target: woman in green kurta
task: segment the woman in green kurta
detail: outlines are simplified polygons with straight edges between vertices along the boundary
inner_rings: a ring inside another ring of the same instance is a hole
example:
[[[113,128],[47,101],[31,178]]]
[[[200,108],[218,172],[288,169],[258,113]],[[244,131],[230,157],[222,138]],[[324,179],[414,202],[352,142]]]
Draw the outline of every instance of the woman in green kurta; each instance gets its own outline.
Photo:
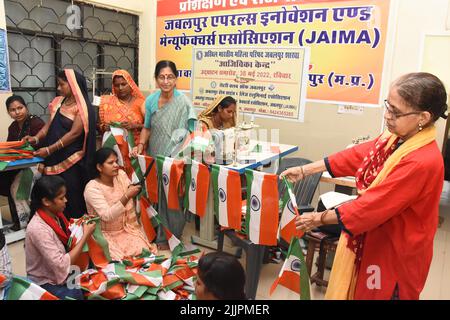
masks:
[[[144,146],[148,143],[147,153],[154,158],[158,155],[169,157],[176,157],[178,149],[187,135],[194,130],[197,119],[192,103],[187,97],[175,88],[178,74],[175,64],[170,61],[164,60],[157,63],[155,70],[155,78],[160,90],[147,97],[145,104],[145,120],[144,127],[141,132],[139,143],[131,154],[143,154],[144,150]],[[158,212],[160,216],[167,224],[171,232],[178,238],[180,238],[185,224],[185,218],[183,213],[177,210],[171,210],[167,209],[167,202],[161,185],[159,182],[159,189]],[[167,240],[161,227],[159,228],[156,242],[160,248],[165,249]]]

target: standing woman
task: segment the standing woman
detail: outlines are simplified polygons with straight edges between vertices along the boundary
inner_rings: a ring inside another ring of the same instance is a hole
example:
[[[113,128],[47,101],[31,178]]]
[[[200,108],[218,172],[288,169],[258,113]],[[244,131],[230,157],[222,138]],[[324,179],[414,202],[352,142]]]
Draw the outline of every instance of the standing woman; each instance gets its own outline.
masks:
[[[50,121],[33,137],[28,136],[23,138],[32,143],[42,143],[42,147],[35,152],[35,156],[46,158],[40,169],[44,175],[59,175],[65,180],[67,188],[67,203],[64,213],[68,218],[78,218],[86,213],[86,207],[83,195],[84,188],[89,179],[90,168],[95,151],[95,115],[94,110],[89,100],[88,95],[86,80],[82,75],[71,69],[66,69],[57,75],[59,95],[49,105],[51,116]]]
[[[443,83],[434,75],[427,73],[410,73],[399,78],[392,84],[385,105],[385,118],[387,129],[383,134],[374,140],[334,154],[320,161],[287,170],[281,174],[293,182],[306,176],[327,170],[333,177],[355,176],[359,197],[353,201],[346,203],[333,210],[329,210],[319,213],[305,213],[296,219],[297,229],[309,231],[322,225],[339,224],[343,230],[338,245],[325,299],[418,299],[427,278],[433,254],[433,241],[437,228],[440,197],[442,192],[444,173],[443,158],[436,142],[436,130],[434,123],[441,117],[446,118],[447,96]]]
[[[148,144],[148,148],[147,153],[154,158],[158,155],[170,157],[174,157],[175,150],[178,148],[188,134],[194,130],[197,119],[191,101],[183,94],[176,89],[177,75],[178,74],[176,66],[172,61],[163,60],[157,63],[155,70],[155,79],[160,90],[158,90],[147,98],[145,104],[145,118],[144,127],[142,130],[139,143],[133,150],[132,155],[143,154],[144,150],[144,145]],[[181,237],[185,222],[184,215],[179,211],[167,209],[167,202],[161,185],[160,183],[158,211],[162,218],[166,220],[171,231],[177,238]],[[163,230],[159,228],[156,243],[166,242]],[[164,249],[165,246],[159,246]]]
[[[113,95],[102,95],[99,107],[99,128],[102,134],[106,131],[108,131],[110,123],[115,122],[120,122],[123,127],[133,133],[135,144],[139,143],[140,132],[143,127],[145,110],[145,98],[134,81],[129,73],[125,70],[118,70],[113,73],[112,78],[113,83],[112,90]]]

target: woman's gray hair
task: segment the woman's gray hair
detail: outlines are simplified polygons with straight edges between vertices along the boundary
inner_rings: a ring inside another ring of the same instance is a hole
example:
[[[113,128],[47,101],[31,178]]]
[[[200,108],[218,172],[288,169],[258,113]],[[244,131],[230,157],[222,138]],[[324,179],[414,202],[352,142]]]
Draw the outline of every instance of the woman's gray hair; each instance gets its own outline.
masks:
[[[440,117],[447,119],[447,95],[444,84],[442,82],[439,78],[432,74],[423,72],[416,73],[409,73],[400,77],[393,83],[393,87],[396,88],[399,95],[406,103],[414,109],[420,111],[426,111],[431,113],[433,122],[437,121]]]

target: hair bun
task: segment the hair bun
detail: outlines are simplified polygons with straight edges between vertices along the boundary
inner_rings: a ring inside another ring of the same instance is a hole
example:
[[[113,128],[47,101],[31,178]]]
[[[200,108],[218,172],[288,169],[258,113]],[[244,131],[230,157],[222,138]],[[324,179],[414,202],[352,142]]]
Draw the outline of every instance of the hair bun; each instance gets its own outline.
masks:
[[[448,106],[446,105],[444,105],[443,110],[443,114],[442,112],[441,116],[443,119],[447,119],[448,117]]]

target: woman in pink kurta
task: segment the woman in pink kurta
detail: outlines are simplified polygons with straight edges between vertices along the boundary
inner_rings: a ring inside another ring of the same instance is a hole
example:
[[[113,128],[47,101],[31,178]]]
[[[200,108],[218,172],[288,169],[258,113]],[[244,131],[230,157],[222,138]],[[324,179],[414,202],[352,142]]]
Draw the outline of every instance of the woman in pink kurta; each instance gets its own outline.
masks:
[[[325,299],[418,299],[426,281],[433,255],[433,241],[437,229],[440,197],[443,185],[444,173],[443,159],[436,142],[436,130],[434,123],[441,117],[446,118],[447,96],[443,83],[435,76],[428,73],[412,73],[400,77],[391,87],[385,105],[386,132],[374,140],[334,154],[327,158],[301,167],[289,169],[281,174],[294,182],[308,175],[327,170],[333,177],[355,175],[358,192],[358,198],[335,209],[318,213],[304,214],[296,219],[297,228],[306,232],[322,225],[339,224],[343,231],[340,238]]]
[[[134,206],[133,197],[140,193],[140,187],[132,185],[125,172],[119,169],[117,162],[117,156],[114,150],[107,148],[100,148],[95,155],[95,161],[98,177],[87,184],[84,192],[88,213],[98,215],[101,219],[101,226],[103,234],[108,243],[111,257],[114,260],[121,260],[125,257],[139,255],[144,248],[156,253],[156,246],[149,243],[141,227],[138,222]]]

